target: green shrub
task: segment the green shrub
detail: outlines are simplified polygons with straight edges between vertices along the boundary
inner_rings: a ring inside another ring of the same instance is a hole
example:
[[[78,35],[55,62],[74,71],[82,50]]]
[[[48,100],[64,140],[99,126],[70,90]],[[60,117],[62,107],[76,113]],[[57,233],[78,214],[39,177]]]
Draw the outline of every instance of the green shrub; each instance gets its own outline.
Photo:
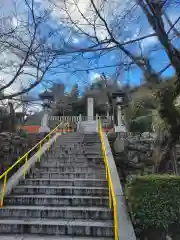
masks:
[[[19,130],[18,128],[18,132],[21,137],[27,138],[28,136],[28,132],[25,130],[20,128]]]
[[[176,226],[180,224],[180,177],[172,175],[148,175],[138,177],[130,182],[126,187],[126,194],[128,201],[129,208],[133,222],[136,227],[142,231],[155,228],[160,229],[164,229],[166,232],[173,228],[173,226]]]

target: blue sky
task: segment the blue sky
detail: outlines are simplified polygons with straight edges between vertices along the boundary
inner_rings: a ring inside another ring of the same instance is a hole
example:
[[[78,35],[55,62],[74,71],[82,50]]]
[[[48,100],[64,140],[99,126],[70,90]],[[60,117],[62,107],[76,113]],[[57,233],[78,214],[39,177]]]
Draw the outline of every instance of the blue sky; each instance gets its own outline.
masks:
[[[76,54],[70,54],[65,56],[62,61],[62,56],[54,63],[57,64],[63,61],[76,56],[76,60],[70,64],[63,67],[58,67],[47,74],[45,80],[50,80],[53,82],[62,82],[67,86],[65,90],[69,91],[76,82],[82,90],[103,72],[108,77],[115,79],[118,77],[119,82],[123,84],[128,83],[134,86],[139,85],[143,82],[143,77],[139,68],[134,65],[127,70],[119,67],[122,61],[125,57],[119,49],[110,50],[106,50],[99,55],[100,52],[88,53],[82,55]],[[139,36],[143,36],[152,32],[152,30],[147,21],[147,20],[139,8],[135,8],[131,17],[127,19],[125,18],[121,24],[113,25],[118,18],[120,13],[122,14],[126,9],[132,5],[134,0],[106,0],[107,5],[105,6],[107,19],[112,27],[112,31],[115,37],[122,42],[135,38]],[[64,16],[62,13],[62,7],[58,5],[60,1],[52,0],[57,3],[56,9],[53,9],[51,17],[45,24],[41,26],[41,31],[40,35],[47,35],[49,31],[58,29],[58,34],[49,41],[57,50],[61,45],[62,38],[67,43],[69,48],[73,50],[81,48],[85,48],[92,45],[92,39],[80,34],[74,26],[67,24],[67,21],[62,20]],[[159,71],[167,65],[168,59],[164,51],[156,38],[152,37],[141,42],[141,47],[145,56],[148,56],[155,70]],[[172,4],[167,8],[167,12],[173,23],[179,15],[179,9],[177,5]],[[50,9],[49,0],[35,0],[37,11],[42,11],[45,9]],[[77,20],[81,23],[83,23],[81,26],[84,32],[92,34],[92,30],[81,21],[77,12],[73,12],[72,16],[75,21]],[[80,0],[79,9],[90,19],[87,7],[88,0],[86,1]],[[37,94],[50,85],[44,83],[39,85],[29,93],[36,96]],[[136,54],[140,54],[140,49],[138,44],[133,44],[126,46],[127,49]],[[97,34],[100,41],[107,37],[107,31],[101,28],[97,28]],[[168,68],[162,75],[162,77],[169,77],[174,75],[174,71],[172,68]],[[178,47],[180,47],[179,40],[175,39],[174,44]],[[13,1],[11,0],[2,0],[7,8],[7,1]],[[24,5],[20,4],[18,9],[22,9]],[[178,23],[176,28],[180,29],[180,24]],[[179,2],[176,0],[172,0],[171,3]],[[168,24],[164,25],[168,30]],[[21,3],[23,1],[18,0],[16,1]],[[114,15],[114,19],[110,18]]]
[[[97,58],[97,54],[91,53],[84,54],[83,58],[81,56],[71,65],[65,69],[58,68],[56,72],[49,76],[55,81],[60,81],[64,82],[68,90],[75,84],[73,83],[78,83],[80,88],[83,89],[87,83],[89,84],[97,77],[103,72],[109,77],[116,78],[118,71],[118,79],[121,84],[128,83],[134,86],[140,85],[143,81],[143,77],[141,72],[138,67],[132,66],[128,71],[123,69],[117,70],[116,64],[118,65],[123,56],[120,50],[117,49],[109,52],[105,51],[103,55]],[[141,13],[141,17],[139,21],[140,10],[136,9],[134,12],[134,15],[138,14],[128,26],[126,26],[126,23],[120,27],[114,29],[120,36],[120,40],[126,40],[132,36],[136,37],[136,36],[144,34],[145,35],[152,32],[152,30],[147,21],[146,17]],[[156,38],[155,37],[144,40],[141,45],[145,56],[148,56],[155,70],[159,71],[166,66],[169,61],[167,56]],[[86,37],[82,35],[78,37],[78,34],[71,34],[71,43],[76,49],[86,47],[92,44],[91,40]],[[176,20],[179,15],[179,9],[174,5],[170,5],[167,10],[167,12],[172,22]],[[162,77],[170,77],[174,75],[174,71],[172,67],[169,67],[162,75]],[[139,45],[135,44],[131,44],[126,47],[134,53],[139,53]],[[54,25],[61,26],[61,22],[57,17],[55,18],[52,17],[52,21]],[[43,87],[39,85],[33,92],[37,92],[42,91]],[[174,44],[178,47],[180,47],[179,40],[175,39]],[[63,26],[65,36],[69,30],[69,29]],[[93,57],[93,59],[89,64],[89,60],[83,59],[89,57],[89,58]],[[89,71],[85,71],[85,69],[90,69]],[[155,49],[159,49],[160,50],[152,51]],[[179,22],[177,27],[180,27]],[[165,24],[165,27],[170,27]],[[119,3],[123,1],[119,0]],[[74,73],[75,69],[77,71]],[[120,31],[120,34],[117,32]]]

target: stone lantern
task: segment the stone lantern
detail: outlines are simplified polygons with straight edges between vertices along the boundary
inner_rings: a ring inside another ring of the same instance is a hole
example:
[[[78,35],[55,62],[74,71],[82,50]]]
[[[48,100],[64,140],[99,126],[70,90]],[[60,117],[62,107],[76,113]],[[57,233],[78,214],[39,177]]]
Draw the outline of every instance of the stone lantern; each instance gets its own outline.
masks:
[[[126,132],[126,129],[123,123],[122,116],[122,106],[124,103],[124,99],[125,95],[124,91],[120,90],[117,92],[112,93],[112,98],[115,99],[117,108],[117,118],[118,122],[117,120],[118,125],[116,126],[115,127],[115,131],[118,132]]]
[[[50,127],[49,129],[48,123],[49,113],[53,103],[54,98],[52,93],[48,91],[44,91],[46,92],[41,93],[39,96],[43,103],[42,104],[44,113],[43,117],[41,121],[41,126],[39,130],[39,132],[44,133],[50,132]]]

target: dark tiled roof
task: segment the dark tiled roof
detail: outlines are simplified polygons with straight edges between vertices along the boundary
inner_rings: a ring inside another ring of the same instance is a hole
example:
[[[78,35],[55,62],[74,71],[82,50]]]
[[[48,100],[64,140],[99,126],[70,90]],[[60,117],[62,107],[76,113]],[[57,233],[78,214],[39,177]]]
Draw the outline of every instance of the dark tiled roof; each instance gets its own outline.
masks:
[[[25,126],[32,125],[40,125],[41,124],[41,120],[43,116],[44,112],[38,112],[40,113],[36,113],[33,115],[28,117],[27,122],[26,120]]]

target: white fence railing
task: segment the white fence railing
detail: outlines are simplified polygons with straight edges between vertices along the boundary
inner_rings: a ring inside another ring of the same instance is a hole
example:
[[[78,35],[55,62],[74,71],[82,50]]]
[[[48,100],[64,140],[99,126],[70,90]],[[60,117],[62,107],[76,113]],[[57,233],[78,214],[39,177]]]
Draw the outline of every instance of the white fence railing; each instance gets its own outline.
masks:
[[[49,116],[49,120],[52,121],[57,121],[72,122],[76,123],[82,121],[87,121],[88,119],[88,117],[86,116],[79,115],[81,116]],[[99,119],[101,119],[103,123],[103,124],[107,124],[108,125],[112,123],[113,123],[113,116],[104,117],[103,115],[103,117],[97,116],[96,117],[95,115],[94,120]]]
[[[76,123],[80,121],[84,121],[83,117],[79,116],[49,116],[49,120],[52,121],[58,121],[71,122],[75,122]]]

